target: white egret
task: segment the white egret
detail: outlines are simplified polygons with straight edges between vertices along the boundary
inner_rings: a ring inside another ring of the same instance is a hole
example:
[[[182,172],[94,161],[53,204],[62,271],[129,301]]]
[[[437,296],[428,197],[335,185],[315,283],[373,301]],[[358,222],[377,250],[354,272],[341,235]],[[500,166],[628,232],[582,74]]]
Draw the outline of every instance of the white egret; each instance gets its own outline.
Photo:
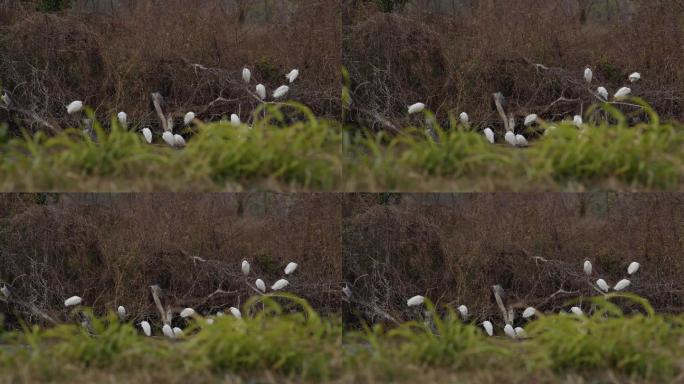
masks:
[[[344,294],[347,298],[351,298],[352,294],[352,292],[348,285],[345,284],[345,285],[342,290]]]
[[[229,309],[232,315],[237,318],[241,318],[242,317],[241,312],[238,308],[232,307],[229,308]]]
[[[148,128],[147,127],[142,129],[142,134],[145,140],[148,144],[151,144],[153,139],[152,131]]]
[[[600,289],[605,292],[608,292],[610,288],[606,281],[603,279],[598,279],[596,282],[596,284],[599,288]]]
[[[630,286],[631,283],[630,280],[626,279],[622,279],[615,285],[613,289],[616,291],[620,291],[625,289]]]
[[[232,114],[231,117],[231,124],[236,126],[241,124],[241,121],[238,115],[236,114]]]
[[[142,321],[140,324],[141,327],[145,335],[149,337],[150,335],[151,337],[151,327],[149,322],[147,321]]]
[[[523,147],[528,146],[528,142],[527,139],[521,134],[515,135],[516,145],[519,146]]]
[[[284,279],[280,279],[273,284],[271,288],[272,290],[277,291],[282,289],[288,286],[289,284],[289,282],[288,281]]]
[[[126,311],[124,306],[118,306],[117,310],[117,314],[120,319],[123,320],[125,319],[126,315]]]
[[[183,333],[182,329],[178,327],[174,327],[172,330],[174,335],[174,337],[180,337],[184,334]]]
[[[622,87],[615,93],[614,98],[617,99],[621,99],[625,98],[631,94],[631,89],[627,87]]]
[[[608,100],[609,96],[608,91],[605,87],[601,86],[599,88],[598,86],[597,92],[600,97],[605,100]]]
[[[171,132],[167,131],[162,134],[162,138],[169,146],[174,147],[176,143],[175,140],[174,136]]]
[[[184,125],[187,126],[191,124],[194,120],[196,118],[196,114],[193,112],[188,112],[184,117]]]
[[[175,338],[175,335],[173,330],[170,325],[166,324],[164,324],[162,328],[162,331],[164,335],[165,336],[172,339]]]
[[[266,291],[266,286],[263,280],[261,279],[257,279],[255,283],[256,286],[259,291],[264,292]]]
[[[580,129],[583,124],[583,119],[581,115],[575,115],[573,119],[573,122],[576,127]]]
[[[639,72],[635,72],[631,74],[630,73],[629,77],[628,77],[631,83],[634,83],[640,80],[641,79],[641,75]]]
[[[285,77],[289,80],[290,83],[293,83],[299,76],[299,71],[298,69],[294,69],[288,73]]]
[[[250,270],[250,265],[248,261],[247,260],[243,260],[241,264],[241,269],[243,274],[246,276],[249,274]]]
[[[505,135],[505,141],[509,144],[513,146],[516,146],[517,144],[516,135],[511,131],[507,131]]]
[[[457,309],[463,320],[467,320],[468,316],[468,308],[464,305],[462,305],[457,308]]]
[[[128,124],[127,118],[127,114],[124,112],[122,111],[117,114],[117,118],[120,124],[125,128],[127,127],[127,122]]]
[[[65,307],[75,306],[81,304],[83,300],[82,299],[81,297],[77,296],[73,296],[66,299],[64,303]]]
[[[572,306],[570,310],[574,315],[578,316],[582,316],[584,314],[581,308],[580,308],[576,306]]]
[[[251,71],[247,68],[243,68],[242,75],[243,81],[248,84],[249,82],[250,84],[251,76]]]
[[[506,324],[504,328],[504,331],[507,336],[513,339],[517,339],[517,335],[514,329],[510,324]]]
[[[584,75],[585,81],[590,84],[593,78],[593,71],[589,68],[587,67],[584,72]]]
[[[181,148],[186,146],[186,142],[184,138],[180,135],[178,134],[173,135],[175,146]]]
[[[420,103],[411,104],[413,105],[408,106],[408,112],[409,114],[413,114],[421,112],[425,109],[425,105],[426,104],[418,102]]]
[[[485,321],[483,321],[482,324],[481,324],[488,336],[493,336],[493,326],[491,322],[487,320]]]
[[[183,318],[187,318],[195,315],[196,313],[194,309],[190,308],[185,308],[180,312],[180,316]]]
[[[489,128],[485,128],[484,131],[483,131],[486,138],[491,144],[494,144],[495,142],[495,135],[492,129],[488,127]]]
[[[71,102],[67,107],[67,113],[70,114],[74,114],[80,112],[83,108],[83,102],[79,100],[78,100]]]
[[[1,97],[2,103],[9,107],[11,100],[9,96],[7,93],[3,93],[3,95]]]
[[[10,291],[6,284],[2,284],[4,285],[0,288],[0,291],[5,298],[9,298],[10,294]]]
[[[285,85],[283,85],[279,87],[274,91],[273,96],[274,99],[278,99],[286,95],[289,91],[289,87]]]
[[[528,336],[522,327],[516,327],[514,330],[517,337],[520,338],[525,338]]]
[[[528,127],[535,123],[538,119],[538,115],[534,114],[530,114],[525,118],[524,125]]]
[[[424,303],[425,299],[424,297],[420,295],[417,295],[407,300],[407,306],[412,307],[416,306],[421,305]]]
[[[469,117],[467,113],[466,112],[462,112],[459,116],[459,121],[463,124],[468,124],[469,122]]]
[[[628,267],[628,274],[631,275],[632,275],[638,271],[640,267],[640,264],[637,262],[631,262]]]
[[[293,262],[289,262],[291,263],[288,263],[284,271],[285,274],[288,275],[294,273],[298,266],[298,264]]]
[[[532,307],[527,307],[523,312],[523,318],[526,319],[533,317],[536,313],[536,309]]]
[[[258,84],[256,87],[256,92],[259,97],[263,100],[266,99],[267,95],[266,89],[264,85],[262,84]]]
[[[584,273],[588,276],[590,276],[592,273],[592,265],[590,261],[588,260],[586,260],[583,265]]]

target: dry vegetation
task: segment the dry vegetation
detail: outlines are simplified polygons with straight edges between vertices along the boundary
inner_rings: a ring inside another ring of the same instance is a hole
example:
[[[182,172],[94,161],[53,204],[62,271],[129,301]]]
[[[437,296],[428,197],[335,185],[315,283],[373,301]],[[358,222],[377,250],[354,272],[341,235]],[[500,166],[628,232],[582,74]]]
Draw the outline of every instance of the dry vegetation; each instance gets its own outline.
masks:
[[[674,1],[633,1],[635,9],[631,18],[616,16],[607,20],[599,15],[585,14],[571,1],[479,1],[459,6],[457,14],[429,12],[425,2],[410,2],[420,5],[395,13],[380,13],[375,1],[350,1],[357,6],[346,12],[343,36],[343,63],[350,72],[351,105],[348,121],[378,130],[392,130],[407,124],[406,106],[419,101],[425,102],[444,123],[448,116],[467,111],[478,127],[490,126],[499,128],[503,125],[493,106],[491,94],[500,90],[509,102],[506,109],[520,118],[529,113],[537,113],[546,120],[558,120],[578,114],[597,100],[587,91],[581,72],[587,65],[594,69],[594,86],[603,85],[613,92],[624,84],[629,73],[640,70],[644,75],[643,81],[634,87],[634,93],[647,101],[666,120],[684,118],[684,4]],[[591,12],[600,13],[602,2],[594,2],[597,6]],[[533,64],[542,64],[551,69],[541,69]]]
[[[320,194],[279,195],[254,193],[235,195],[59,195],[47,194],[25,195],[5,194],[0,201],[0,280],[11,284],[13,295],[22,305],[14,301],[0,303],[0,312],[10,314],[8,325],[15,325],[13,316],[18,311],[29,321],[44,321],[36,314],[41,311],[56,319],[64,319],[68,312],[63,306],[64,299],[78,294],[101,315],[123,304],[134,319],[158,318],[150,292],[150,285],[159,284],[163,290],[166,302],[174,308],[193,307],[200,311],[215,311],[245,302],[254,293],[246,287],[239,265],[244,258],[252,264],[251,281],[261,276],[268,286],[283,276],[282,269],[291,260],[300,264],[299,270],[290,279],[291,285],[288,290],[305,298],[319,311],[336,313],[339,309],[340,253],[338,196]],[[227,292],[210,295],[219,289]]]
[[[635,259],[643,265],[629,290],[648,299],[659,312],[681,312],[684,308],[682,279],[681,245],[684,240],[684,202],[681,196],[670,194],[639,194],[631,195],[596,193],[592,194],[506,194],[438,195],[356,194],[346,199],[343,211],[343,272],[345,281],[353,285],[354,308],[347,320],[356,321],[358,315],[369,321],[386,321],[385,313],[399,320],[407,319],[406,300],[414,295],[424,295],[439,305],[467,305],[476,320],[490,319],[496,323],[503,323],[492,294],[493,284],[501,284],[507,294],[508,303],[521,310],[529,305],[545,311],[557,311],[579,295],[596,295],[587,283],[582,268],[583,261],[588,258],[594,265],[594,281],[600,276],[612,284],[625,277],[627,265]],[[561,289],[568,291],[551,296]]]

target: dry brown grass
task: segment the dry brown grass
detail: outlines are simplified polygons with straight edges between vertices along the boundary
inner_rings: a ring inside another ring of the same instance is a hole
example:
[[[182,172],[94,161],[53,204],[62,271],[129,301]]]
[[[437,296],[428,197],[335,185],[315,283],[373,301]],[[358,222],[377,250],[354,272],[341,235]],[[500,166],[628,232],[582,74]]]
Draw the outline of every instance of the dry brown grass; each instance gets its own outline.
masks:
[[[353,100],[350,119],[380,128],[376,114],[406,125],[406,106],[422,100],[444,120],[449,115],[467,111],[476,124],[498,126],[502,124],[492,105],[492,93],[500,91],[508,98],[507,110],[521,117],[528,113],[537,113],[549,121],[578,114],[596,100],[587,90],[582,78],[583,67],[590,66],[594,71],[593,89],[604,84],[612,93],[627,83],[627,75],[634,71],[642,72],[644,80],[634,86],[634,94],[645,99],[666,119],[684,119],[684,9],[668,2],[641,2],[632,21],[617,18],[612,21],[583,23],[575,10],[566,11],[558,1],[540,2],[532,0],[504,2],[479,1],[471,9],[456,15],[411,11],[394,14],[378,13],[375,8],[366,6],[345,15],[347,23],[343,35],[343,63],[351,72]],[[542,63],[552,70],[536,70],[534,63]],[[569,100],[550,105],[562,96]]]
[[[76,10],[53,15],[23,10],[6,10],[0,18],[0,84],[11,91],[17,107],[36,113],[55,126],[63,127],[74,122],[66,117],[64,106],[74,99],[79,99],[96,109],[99,118],[106,121],[120,110],[127,111],[130,121],[139,124],[157,124],[149,94],[158,90],[165,98],[166,110],[180,117],[190,110],[198,111],[198,117],[207,120],[239,112],[244,120],[255,106],[255,100],[244,91],[241,75],[242,66],[251,67],[255,81],[266,83],[269,93],[285,82],[284,74],[292,68],[300,68],[301,74],[289,97],[309,105],[319,115],[337,117],[339,112],[340,25],[338,1],[293,1],[291,20],[265,23],[240,23],[236,11],[220,6],[218,1],[191,2],[182,0],[165,1],[163,7],[150,0],[136,2],[132,10],[114,16],[98,14],[80,14]],[[7,117],[29,125],[25,115]],[[220,96],[227,100],[208,106]],[[209,69],[201,70],[191,64],[200,64]]]
[[[406,316],[406,299],[417,294],[425,295],[438,304],[467,305],[478,318],[501,317],[493,299],[491,286],[501,284],[508,296],[509,304],[532,305],[542,310],[559,310],[568,299],[596,293],[587,285],[582,269],[583,260],[591,260],[595,268],[592,282],[600,276],[612,284],[625,277],[627,265],[634,259],[642,264],[642,269],[632,279],[631,291],[648,298],[657,310],[676,313],[684,309],[681,250],[684,239],[684,208],[682,196],[674,194],[515,194],[393,195],[389,205],[378,204],[382,195],[348,195],[343,212],[343,270],[345,282],[355,282],[354,293],[357,299],[372,306],[360,308],[361,314],[372,320],[383,320],[370,309],[374,306],[399,318]],[[549,297],[561,288],[572,293]]]
[[[190,305],[200,311],[212,311],[242,303],[254,293],[246,287],[240,267],[241,260],[246,259],[251,263],[250,283],[259,276],[269,286],[283,276],[283,269],[289,260],[299,263],[299,269],[290,278],[290,291],[307,299],[321,312],[335,312],[339,309],[340,253],[340,208],[338,195],[311,194],[281,195],[255,193],[222,195],[203,194],[103,195],[5,195],[0,198],[0,280],[11,282],[14,294],[23,301],[31,303],[56,318],[64,318],[63,299],[73,295],[83,296],[87,306],[92,306],[100,313],[122,304],[137,318],[157,316],[148,286],[159,283],[164,292],[166,303],[177,309]],[[219,288],[230,293],[207,297]],[[0,308],[6,314],[20,308]],[[193,257],[202,257],[207,262],[193,261]]]

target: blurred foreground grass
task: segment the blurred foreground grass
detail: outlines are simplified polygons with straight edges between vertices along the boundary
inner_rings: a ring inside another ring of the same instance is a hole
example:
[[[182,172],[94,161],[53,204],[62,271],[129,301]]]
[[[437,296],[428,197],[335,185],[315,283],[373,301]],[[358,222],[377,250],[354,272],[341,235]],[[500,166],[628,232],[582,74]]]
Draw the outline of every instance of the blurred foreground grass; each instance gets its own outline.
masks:
[[[0,351],[0,382],[88,382],[97,381],[188,382],[218,381],[231,382],[415,382],[468,382],[479,383],[512,382],[671,382],[681,378],[684,367],[684,316],[654,314],[646,301],[629,295],[613,294],[606,299],[591,299],[596,310],[591,316],[541,315],[536,320],[517,325],[524,326],[528,335],[525,340],[513,340],[504,336],[500,326],[495,327],[496,337],[487,337],[478,324],[464,324],[453,311],[426,307],[429,321],[414,321],[388,330],[378,324],[359,331],[348,331],[343,335],[339,317],[321,317],[303,300],[284,294],[277,294],[251,300],[243,306],[243,319],[220,317],[210,326],[201,318],[185,328],[185,336],[172,341],[161,337],[157,326],[153,338],[143,337],[136,326],[118,321],[115,315],[92,320],[92,333],[74,325],[62,325],[52,329],[27,328],[24,332],[10,332],[2,335]],[[633,300],[631,313],[625,314],[612,302]]]

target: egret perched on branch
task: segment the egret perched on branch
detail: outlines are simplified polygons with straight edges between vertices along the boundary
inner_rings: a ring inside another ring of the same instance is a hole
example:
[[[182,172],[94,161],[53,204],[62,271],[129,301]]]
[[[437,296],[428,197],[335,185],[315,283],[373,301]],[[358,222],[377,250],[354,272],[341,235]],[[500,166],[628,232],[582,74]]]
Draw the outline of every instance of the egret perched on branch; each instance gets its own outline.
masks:
[[[570,310],[574,315],[578,316],[582,316],[584,314],[581,308],[580,308],[576,306],[572,306]]]
[[[180,135],[179,134],[175,134],[174,136],[174,140],[175,146],[181,148],[186,146],[186,142],[184,138]]]
[[[622,279],[615,285],[613,289],[616,291],[620,291],[626,289],[632,283],[627,279]]]
[[[291,263],[288,263],[284,271],[285,274],[288,275],[294,273],[298,266],[298,264],[293,262],[289,262]]]
[[[123,321],[125,319],[126,315],[126,311],[124,306],[118,306],[117,310],[117,314],[120,319],[121,320]]]
[[[297,69],[293,69],[292,71],[288,73],[285,77],[289,80],[290,83],[292,83],[298,78],[299,74],[299,70]]]
[[[150,335],[151,337],[151,328],[150,323],[146,321],[142,321],[140,324],[141,327],[145,335],[149,337]]]
[[[175,338],[175,335],[173,330],[169,324],[164,324],[162,328],[162,331],[164,335],[165,336],[172,339]]]
[[[631,262],[628,267],[628,274],[631,275],[632,275],[638,271],[640,267],[640,264],[637,262]]]
[[[1,288],[0,287],[0,292],[5,298],[9,298],[10,294],[10,291],[6,284],[3,284]]]
[[[524,319],[527,319],[534,316],[536,313],[536,309],[532,307],[528,307],[523,311],[523,315],[522,315]]]
[[[527,127],[531,126],[533,124],[537,121],[538,117],[536,114],[531,114],[527,116],[526,117],[524,121],[524,125]]]
[[[256,286],[258,290],[262,292],[262,293],[266,291],[266,286],[263,280],[261,279],[257,279],[255,283]]]
[[[587,67],[584,72],[584,77],[587,83],[591,83],[591,82],[593,78],[593,71],[589,68]]]
[[[83,102],[79,100],[75,100],[77,101],[72,101],[67,107],[67,113],[70,114],[74,114],[80,112],[83,108]]]
[[[277,291],[282,289],[288,286],[289,284],[289,282],[288,281],[284,279],[280,279],[273,284],[271,288],[272,290]]]
[[[346,284],[345,285],[342,289],[342,290],[344,294],[348,299],[351,298],[352,294],[352,291],[350,287]]]
[[[242,317],[241,312],[238,308],[232,307],[229,308],[229,309],[232,315],[237,318],[241,318]]]
[[[610,288],[606,281],[603,279],[598,279],[596,282],[596,284],[602,291],[607,292],[608,292]]]
[[[590,261],[588,260],[586,260],[583,265],[584,273],[588,276],[590,276],[592,273],[592,265]]]
[[[528,142],[527,139],[521,134],[515,135],[516,145],[519,146],[523,147],[528,146]]]
[[[125,128],[127,127],[127,114],[124,112],[122,111],[117,114],[117,118],[120,124]]]
[[[187,126],[191,124],[194,120],[196,118],[196,114],[193,112],[188,112],[184,117],[184,125]]]
[[[167,131],[162,134],[162,138],[169,146],[174,147],[175,147],[176,144],[174,136],[171,132]]]
[[[631,90],[631,89],[627,87],[623,87],[619,89],[614,96],[615,99],[623,99],[630,95],[632,91]]]
[[[250,270],[250,265],[248,261],[247,260],[243,260],[241,266],[242,271],[245,276],[246,276],[249,274]]]
[[[142,134],[145,140],[148,144],[151,144],[153,139],[152,131],[150,130],[151,129],[146,127],[142,129]]]
[[[640,80],[641,79],[641,75],[639,72],[635,72],[631,74],[630,73],[629,77],[628,77],[631,83],[634,83]]]
[[[289,87],[285,85],[283,85],[279,87],[274,91],[273,96],[274,99],[278,99],[286,95],[289,91]]]
[[[422,112],[425,108],[426,107],[424,103],[416,103],[409,106],[408,107],[408,112],[409,114],[413,114],[417,113]]]
[[[193,316],[196,314],[195,310],[191,308],[185,308],[180,312],[180,316],[185,319],[186,318]]]
[[[237,126],[241,124],[241,121],[238,115],[236,114],[232,114],[231,117],[231,124]]]
[[[509,144],[513,146],[516,146],[517,144],[516,135],[511,131],[507,131],[505,135],[505,141]]]
[[[266,89],[264,85],[262,84],[258,84],[256,87],[256,92],[259,97],[263,100],[266,99],[267,95]]]
[[[517,339],[517,335],[514,329],[510,324],[506,324],[504,328],[504,331],[507,336],[513,339]]]
[[[421,305],[424,303],[425,299],[424,297],[420,295],[417,295],[407,300],[407,306],[412,307],[416,306]]]
[[[466,112],[462,112],[459,116],[459,121],[464,125],[469,123],[469,117],[467,113]]]
[[[249,82],[250,84],[251,76],[251,72],[248,68],[244,68],[242,72],[242,77],[244,82],[248,84]]]
[[[493,336],[493,326],[491,322],[486,320],[487,321],[483,321],[482,324],[481,324],[488,336]]]
[[[492,129],[488,127],[489,128],[485,128],[483,132],[487,140],[488,141],[492,144],[496,143],[495,142],[495,135]]]
[[[77,296],[73,296],[66,299],[64,303],[65,307],[75,306],[81,304],[83,300],[82,299],[81,297]]]
[[[468,316],[468,308],[464,305],[462,305],[457,308],[457,309],[463,320],[467,320]]]
[[[11,101],[11,100],[8,94],[6,92],[2,94],[1,98],[0,98],[4,105],[9,106]]]
[[[601,86],[597,88],[597,92],[600,97],[605,100],[608,100],[609,96],[608,91],[605,87]]]

